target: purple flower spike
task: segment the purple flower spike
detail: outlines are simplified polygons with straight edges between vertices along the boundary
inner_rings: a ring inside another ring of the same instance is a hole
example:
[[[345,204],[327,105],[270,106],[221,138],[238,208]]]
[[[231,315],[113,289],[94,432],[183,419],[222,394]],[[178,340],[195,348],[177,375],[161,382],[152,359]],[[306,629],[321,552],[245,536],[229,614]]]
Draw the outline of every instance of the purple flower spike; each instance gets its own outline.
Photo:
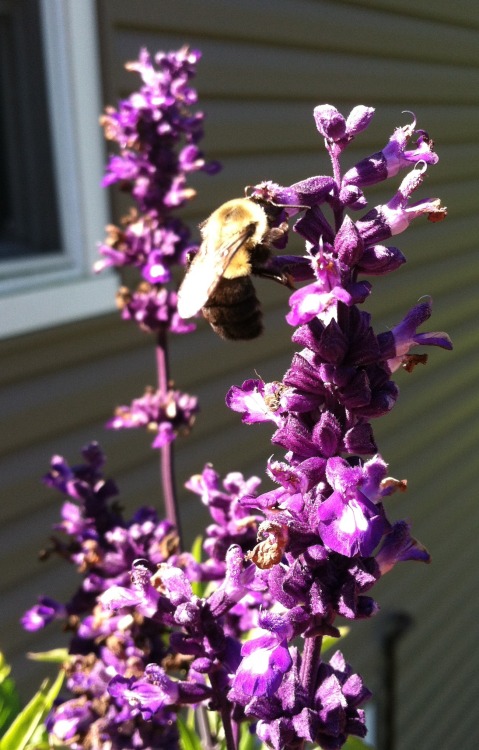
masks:
[[[186,182],[192,172],[202,171],[211,175],[219,171],[219,163],[207,161],[199,147],[203,134],[203,114],[190,109],[196,104],[197,96],[190,83],[201,55],[198,51],[183,49],[174,52],[157,54],[153,60],[146,49],[141,50],[138,60],[127,64],[126,69],[140,75],[141,88],[119,104],[117,109],[108,106],[101,120],[106,138],[119,146],[119,153],[110,157],[103,183],[105,187],[116,184],[131,194],[137,205],[122,219],[120,227],[108,226],[106,241],[98,247],[102,258],[95,265],[96,272],[108,267],[132,266],[138,269],[144,281],[136,291],[120,290],[119,305],[124,319],[135,320],[143,330],[183,333],[194,330],[194,325],[180,320],[176,311],[176,293],[164,286],[173,283],[173,267],[185,264],[188,254],[196,249],[190,241],[190,229],[173,213],[194,198],[196,191]]]

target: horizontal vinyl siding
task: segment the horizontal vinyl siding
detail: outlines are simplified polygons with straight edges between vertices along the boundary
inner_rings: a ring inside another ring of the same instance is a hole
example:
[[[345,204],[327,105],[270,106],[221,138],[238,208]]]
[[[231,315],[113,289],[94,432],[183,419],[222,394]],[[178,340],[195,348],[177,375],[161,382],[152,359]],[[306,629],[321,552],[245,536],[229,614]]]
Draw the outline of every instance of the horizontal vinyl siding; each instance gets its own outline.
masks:
[[[113,104],[136,85],[138,77],[123,70],[124,61],[136,58],[140,47],[171,50],[186,43],[203,51],[196,83],[206,115],[204,148],[209,157],[221,159],[225,170],[215,177],[195,176],[198,197],[186,213],[193,227],[221,202],[242,193],[244,186],[268,178],[284,184],[330,169],[311,114],[314,105],[327,101],[346,113],[357,103],[377,107],[375,119],[344,157],[344,168],[384,145],[394,127],[409,120],[402,110],[413,110],[435,140],[441,163],[429,171],[418,197],[438,195],[449,209],[447,221],[434,226],[421,221],[394,242],[406,254],[408,264],[389,278],[375,280],[367,308],[373,311],[377,331],[393,326],[423,293],[432,295],[436,305],[427,329],[448,331],[454,340],[455,352],[430,351],[429,363],[412,374],[398,373],[401,396],[395,412],[375,426],[379,447],[394,476],[409,478],[409,493],[391,501],[391,516],[411,518],[414,532],[432,552],[433,566],[401,565],[375,589],[383,610],[405,609],[416,621],[399,645],[398,750],[475,749],[479,744],[475,715],[479,663],[475,634],[479,603],[474,580],[479,563],[476,536],[479,514],[474,484],[478,438],[479,317],[478,204],[479,124],[478,11],[472,3],[370,2],[191,0],[98,0],[98,11],[102,48],[105,103]],[[62,565],[35,563],[36,550],[46,543],[58,506],[57,498],[38,482],[54,452],[76,461],[82,444],[97,437],[108,451],[108,470],[118,481],[127,508],[158,501],[158,460],[149,449],[149,437],[132,431],[104,432],[102,425],[117,403],[127,403],[154,380],[154,357],[149,337],[111,316],[1,343],[2,360],[0,460],[5,495],[1,525],[3,565],[2,643],[19,664],[24,647],[39,649],[56,642],[52,635],[28,637],[16,625],[19,615],[40,593],[66,594],[72,585]],[[266,379],[281,379],[291,357],[290,332],[283,323],[288,298],[285,289],[259,281],[257,287],[266,309],[266,334],[255,344],[228,344],[216,338],[204,324],[194,336],[176,337],[172,343],[172,374],[178,388],[199,395],[202,410],[190,436],[178,444],[176,464],[180,483],[210,460],[222,472],[236,470],[263,475],[264,463],[272,450],[269,427],[247,427],[223,405],[227,387],[257,373]],[[377,636],[381,615],[372,622],[355,623],[344,650],[374,689],[379,686]],[[181,491],[190,540],[200,529],[205,514],[194,498]],[[372,205],[389,199],[400,180],[393,180],[368,193]],[[113,208],[117,218],[124,205],[114,197]]]

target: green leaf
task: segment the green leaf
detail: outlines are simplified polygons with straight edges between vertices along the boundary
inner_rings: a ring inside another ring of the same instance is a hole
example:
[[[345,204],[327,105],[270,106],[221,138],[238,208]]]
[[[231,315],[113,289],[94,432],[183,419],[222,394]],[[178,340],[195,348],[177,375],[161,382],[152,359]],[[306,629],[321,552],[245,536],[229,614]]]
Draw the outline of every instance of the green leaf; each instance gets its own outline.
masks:
[[[349,736],[348,740],[346,742],[343,746],[342,750],[371,750],[372,746],[368,744],[361,739],[357,737],[353,736]]]
[[[239,750],[259,750],[263,746],[256,734],[249,731],[249,724],[245,723],[242,723],[240,729]]]
[[[193,731],[194,731],[195,727],[195,710],[191,707],[187,709],[186,716],[186,723],[189,728]]]
[[[180,744],[181,750],[202,750],[201,742],[195,731],[190,727],[178,716],[177,718],[177,722],[180,738]],[[0,750],[4,749],[0,747]]]
[[[197,563],[201,563],[203,550],[202,548],[203,542],[203,538],[200,534],[194,541],[192,547],[191,552],[194,559]],[[193,594],[200,598],[204,598],[206,594],[207,583],[198,581],[192,581],[192,588]]]
[[[193,581],[191,584],[192,591],[194,595],[200,598],[205,598],[207,590],[208,583],[199,581]]]
[[[201,563],[202,557],[202,553],[203,537],[199,534],[195,539],[192,546],[191,553],[196,563]]]
[[[48,734],[45,726],[42,723],[34,732],[29,742],[26,747],[26,750],[51,750],[51,745],[49,742]],[[58,750],[57,746],[55,746],[55,750]]]
[[[7,678],[10,673],[11,669],[10,665],[6,662],[4,655],[1,651],[0,653],[0,683],[1,683]]]
[[[9,677],[10,667],[5,661],[3,653],[0,652],[0,736],[2,736],[20,711],[20,702],[14,681]]]
[[[322,646],[321,650],[322,654],[329,650],[338,644],[339,640],[340,640],[347,636],[350,630],[350,628],[346,626],[339,628],[340,633],[340,637],[338,638],[330,636],[323,636]]]
[[[57,648],[48,651],[42,652],[31,652],[27,653],[28,658],[32,660],[40,662],[57,663],[63,664],[64,663],[71,660],[73,657],[69,654],[68,649],[64,648]]]
[[[64,672],[61,670],[53,683],[48,679],[44,681],[40,689],[16,718],[0,741],[0,750],[26,750],[30,746],[35,735],[43,723],[45,718],[51,709],[52,705],[60,690],[64,679]]]

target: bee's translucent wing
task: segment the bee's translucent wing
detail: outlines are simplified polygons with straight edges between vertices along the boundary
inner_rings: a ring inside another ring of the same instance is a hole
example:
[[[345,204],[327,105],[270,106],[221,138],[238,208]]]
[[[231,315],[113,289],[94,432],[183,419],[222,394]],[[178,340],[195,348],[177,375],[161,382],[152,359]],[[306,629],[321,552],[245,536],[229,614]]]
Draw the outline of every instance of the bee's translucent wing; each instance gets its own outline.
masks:
[[[210,238],[206,239],[193,259],[186,273],[178,292],[178,311],[180,316],[185,319],[192,317],[205,305],[217,286],[225,271],[234,256],[238,251],[251,236],[252,232],[250,225],[233,236],[228,238],[228,242],[218,246],[214,246]]]

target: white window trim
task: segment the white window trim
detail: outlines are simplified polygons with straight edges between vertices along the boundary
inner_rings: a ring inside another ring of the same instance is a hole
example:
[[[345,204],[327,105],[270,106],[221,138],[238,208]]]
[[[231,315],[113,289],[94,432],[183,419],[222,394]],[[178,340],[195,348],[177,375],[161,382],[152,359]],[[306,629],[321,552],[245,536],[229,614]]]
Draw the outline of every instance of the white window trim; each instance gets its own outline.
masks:
[[[18,260],[1,263],[4,278],[0,281],[0,337],[4,338],[112,311],[115,306],[114,298],[117,281],[113,273],[104,272],[97,277],[92,270],[94,261],[98,259],[97,244],[103,239],[108,218],[108,205],[106,192],[100,185],[105,163],[104,141],[98,119],[102,109],[95,0],[41,0],[42,30],[44,40],[50,117],[52,125],[53,145],[63,252],[27,262]]]

